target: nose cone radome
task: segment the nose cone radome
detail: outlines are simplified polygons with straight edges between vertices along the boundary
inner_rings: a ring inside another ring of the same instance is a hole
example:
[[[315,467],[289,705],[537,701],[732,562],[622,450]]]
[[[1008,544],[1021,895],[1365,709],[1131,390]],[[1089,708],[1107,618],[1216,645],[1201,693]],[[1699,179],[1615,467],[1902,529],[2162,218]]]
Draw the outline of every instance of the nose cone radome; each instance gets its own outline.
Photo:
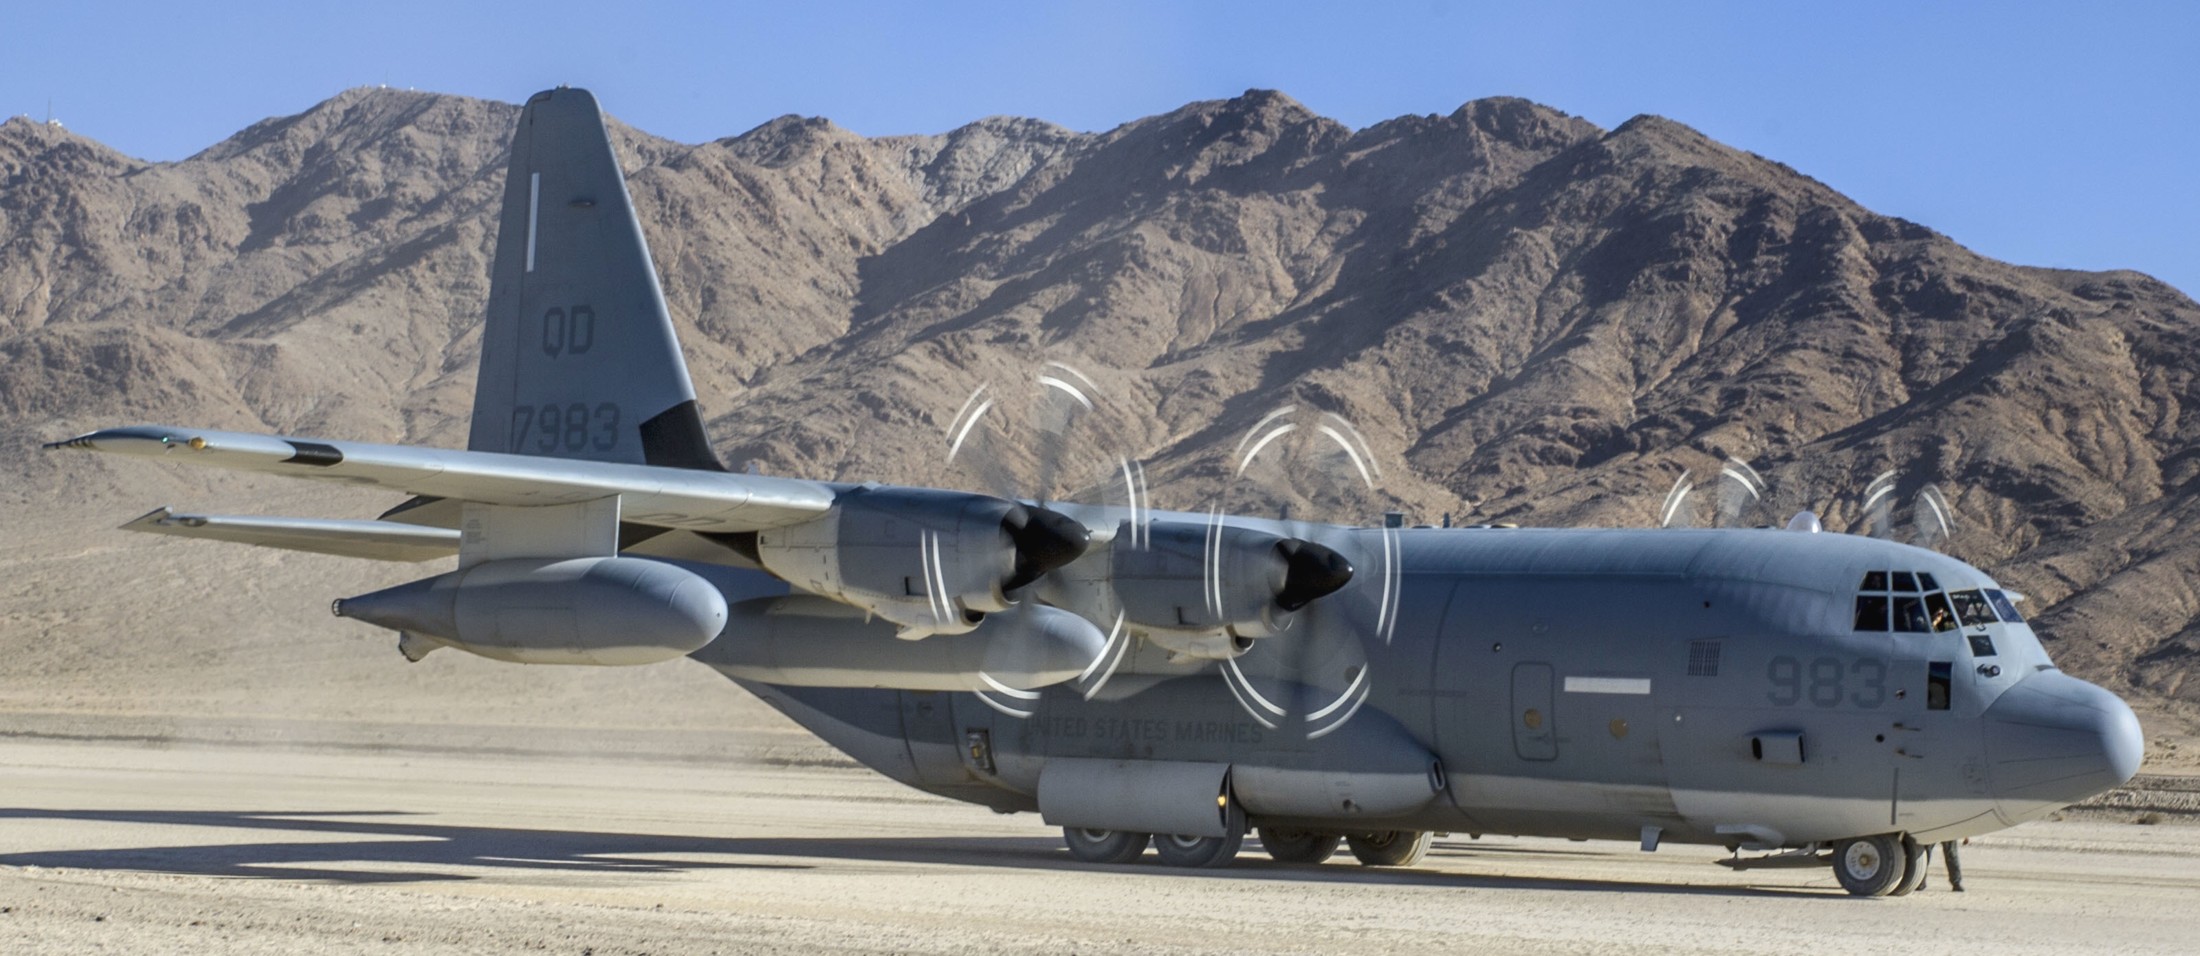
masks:
[[[2143,756],[2143,736],[2134,713],[2120,698],[2101,688],[2054,670],[2032,674],[2002,694],[1984,714],[1987,752],[1992,764],[1991,776],[2000,814],[2011,826],[2124,784],[2136,773]]]

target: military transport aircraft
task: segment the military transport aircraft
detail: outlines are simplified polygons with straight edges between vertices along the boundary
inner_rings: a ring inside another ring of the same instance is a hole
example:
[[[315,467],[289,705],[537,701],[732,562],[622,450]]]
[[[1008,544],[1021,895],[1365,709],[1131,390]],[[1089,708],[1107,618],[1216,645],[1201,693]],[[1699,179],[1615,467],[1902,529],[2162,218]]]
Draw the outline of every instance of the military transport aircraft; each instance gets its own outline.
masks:
[[[511,149],[469,444],[465,451],[156,426],[110,428],[48,445],[389,489],[414,496],[376,521],[149,513],[124,528],[382,560],[458,559],[455,571],[333,603],[334,614],[393,629],[407,659],[447,647],[509,662],[632,666],[686,655],[717,670],[867,766],[921,790],[1005,812],[1038,811],[1082,861],[1132,863],[1151,845],[1164,865],[1227,865],[1251,827],[1274,859],[1318,864],[1345,844],[1364,865],[1412,865],[1437,831],[1722,845],[1735,865],[1829,866],[1851,894],[1905,894],[1923,879],[1922,847],[2017,825],[2127,781],[2140,763],[2143,739],[2130,708],[2107,691],[2058,671],[2006,592],[1979,569],[1930,550],[1792,521],[1790,529],[1551,529],[1362,527],[1150,508],[1135,463],[1121,463],[1122,494],[1103,504],[1061,504],[966,492],[730,473],[711,450],[649,254],[594,98],[562,87],[528,100]],[[1365,472],[1355,437],[1340,419],[1286,406],[1245,436],[1237,466],[1300,437],[1330,441]],[[1060,400],[1090,405],[1089,383],[1068,367],[1049,367],[1040,384]],[[991,404],[982,391],[955,417],[958,446]]]

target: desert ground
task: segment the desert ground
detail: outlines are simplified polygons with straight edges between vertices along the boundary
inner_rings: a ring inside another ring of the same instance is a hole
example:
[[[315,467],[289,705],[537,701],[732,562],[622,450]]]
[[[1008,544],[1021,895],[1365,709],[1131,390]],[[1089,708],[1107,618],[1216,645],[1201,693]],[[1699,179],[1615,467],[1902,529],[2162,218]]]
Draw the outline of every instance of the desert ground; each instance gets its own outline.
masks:
[[[1968,893],[1950,893],[1936,871],[1930,888],[1903,900],[1851,900],[1824,870],[1733,872],[1713,865],[1718,849],[1672,846],[1648,855],[1628,845],[1452,835],[1414,869],[1279,865],[1249,844],[1237,867],[1214,872],[1075,863],[1050,829],[1030,815],[1001,816],[924,795],[839,761],[785,729],[759,728],[756,740],[506,726],[395,736],[388,726],[246,721],[192,723],[182,736],[145,717],[15,718],[0,743],[0,953],[444,953],[1031,952],[1752,952],[2191,953],[2200,888],[2200,828],[2175,811],[2142,826],[2129,801],[1977,840],[1965,853]]]

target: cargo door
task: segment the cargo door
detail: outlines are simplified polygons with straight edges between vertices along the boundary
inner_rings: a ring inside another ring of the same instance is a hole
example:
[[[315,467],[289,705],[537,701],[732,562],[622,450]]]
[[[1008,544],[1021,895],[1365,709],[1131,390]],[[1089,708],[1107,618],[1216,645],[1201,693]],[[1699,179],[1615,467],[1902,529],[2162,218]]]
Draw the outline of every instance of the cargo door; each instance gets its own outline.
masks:
[[[1553,710],[1553,667],[1544,663],[1521,663],[1514,667],[1512,675],[1512,705],[1511,714],[1515,751],[1521,759],[1536,761],[1550,761],[1557,757],[1555,717]]]

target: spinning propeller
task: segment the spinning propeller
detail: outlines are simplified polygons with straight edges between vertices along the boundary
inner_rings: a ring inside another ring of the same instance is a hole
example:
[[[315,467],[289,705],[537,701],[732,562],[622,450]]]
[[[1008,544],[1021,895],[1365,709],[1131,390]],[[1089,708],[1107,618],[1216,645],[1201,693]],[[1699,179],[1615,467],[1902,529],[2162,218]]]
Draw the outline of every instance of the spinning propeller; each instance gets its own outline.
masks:
[[[1769,483],[1755,468],[1731,456],[1722,465],[1717,481],[1711,527],[1774,527],[1779,520],[1768,496]],[[1927,483],[1911,497],[1909,543],[1937,551],[1950,539],[1956,527],[1953,507],[1937,485]],[[1865,486],[1859,500],[1859,534],[1886,540],[1897,539],[1895,509],[1898,502],[1899,471],[1891,469],[1881,473]],[[1658,510],[1660,528],[1697,528],[1701,510],[1694,500],[1696,489],[1690,473],[1685,470],[1669,489]],[[1797,513],[1784,524],[1788,529],[1817,530],[1816,513],[1806,510]]]
[[[1216,665],[1233,695],[1254,719],[1273,729],[1287,718],[1303,717],[1316,737],[1341,727],[1367,698],[1366,661],[1353,628],[1367,626],[1387,642],[1397,612],[1398,552],[1395,530],[1369,533],[1290,520],[1281,533],[1232,518],[1240,514],[1329,512],[1362,520],[1375,512],[1380,468],[1356,429],[1339,416],[1284,405],[1261,418],[1233,448],[1222,491],[1195,515],[1153,516],[1144,466],[1126,452],[1122,413],[1090,376],[1065,363],[1050,360],[1029,375],[983,383],[970,394],[946,429],[947,461],[992,493],[1074,517],[1092,531],[1090,547],[1076,560],[1030,582],[1025,595],[1083,617],[1105,631],[1106,641],[1084,672],[1068,685],[1091,700],[1131,661],[1152,662],[1177,675]],[[1034,713],[1040,693],[1007,687],[981,676],[980,700],[1002,713],[1024,718]],[[1350,599],[1329,597],[1353,583],[1357,566],[1378,569]],[[1314,615],[1357,615],[1370,620],[1325,627],[1301,622]]]

